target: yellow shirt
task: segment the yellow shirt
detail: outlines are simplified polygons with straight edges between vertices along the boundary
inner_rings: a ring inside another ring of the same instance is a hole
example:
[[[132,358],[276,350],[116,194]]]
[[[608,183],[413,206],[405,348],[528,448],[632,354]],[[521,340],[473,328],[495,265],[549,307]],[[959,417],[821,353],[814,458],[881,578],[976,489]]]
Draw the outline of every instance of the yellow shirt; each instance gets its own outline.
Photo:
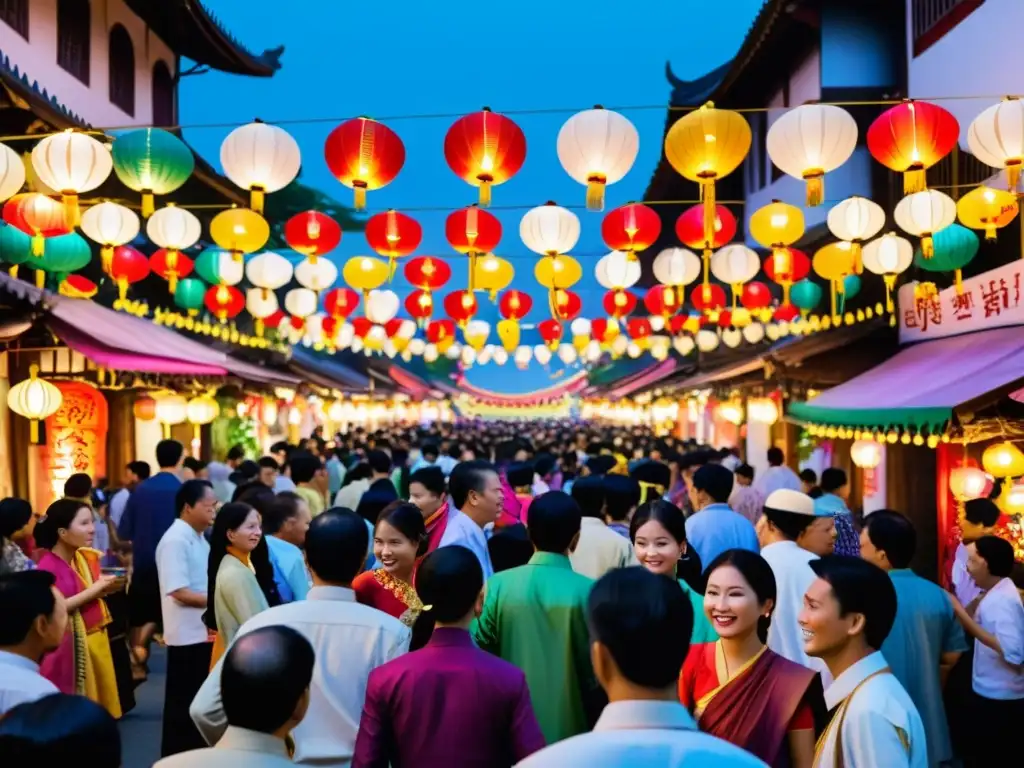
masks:
[[[326,503],[323,495],[314,489],[308,487],[298,486],[295,492],[307,502],[312,516],[316,516],[324,511],[326,507]]]

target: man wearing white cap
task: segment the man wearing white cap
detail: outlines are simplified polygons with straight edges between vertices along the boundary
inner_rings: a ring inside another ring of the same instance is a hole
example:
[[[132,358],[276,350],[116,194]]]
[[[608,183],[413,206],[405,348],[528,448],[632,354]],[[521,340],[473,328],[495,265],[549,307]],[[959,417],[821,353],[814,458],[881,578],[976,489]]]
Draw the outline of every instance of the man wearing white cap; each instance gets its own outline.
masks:
[[[813,659],[805,653],[803,632],[798,622],[805,594],[816,576],[808,564],[822,555],[831,553],[835,535],[834,520],[829,515],[816,516],[814,501],[808,495],[789,489],[781,489],[770,493],[765,502],[764,513],[757,527],[762,556],[771,566],[777,585],[777,601],[768,636],[768,647],[789,660],[822,672],[823,682],[826,686],[830,681],[827,668],[819,659]]]

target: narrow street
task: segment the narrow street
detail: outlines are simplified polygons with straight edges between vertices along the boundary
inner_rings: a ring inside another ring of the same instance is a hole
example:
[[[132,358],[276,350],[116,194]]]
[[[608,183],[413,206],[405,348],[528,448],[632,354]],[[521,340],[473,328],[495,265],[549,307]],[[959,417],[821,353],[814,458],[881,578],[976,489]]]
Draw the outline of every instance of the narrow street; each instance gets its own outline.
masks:
[[[135,690],[137,703],[134,709],[121,720],[120,727],[122,742],[122,768],[150,768],[160,757],[161,725],[165,683],[166,679],[166,651],[161,647],[154,645],[154,651],[150,664],[150,675],[148,680]]]

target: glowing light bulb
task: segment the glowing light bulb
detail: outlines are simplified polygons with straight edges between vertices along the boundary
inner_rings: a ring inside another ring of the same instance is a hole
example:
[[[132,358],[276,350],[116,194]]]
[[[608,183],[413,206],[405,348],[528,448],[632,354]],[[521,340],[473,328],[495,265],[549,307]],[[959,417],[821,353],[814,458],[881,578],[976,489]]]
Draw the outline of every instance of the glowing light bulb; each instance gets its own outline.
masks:
[[[374,265],[372,259],[365,257],[360,261],[361,269],[364,271],[371,271]]]
[[[492,158],[488,155],[484,155],[481,161],[481,170],[490,173],[493,169],[493,162]]]
[[[776,214],[772,214],[770,218],[770,225],[774,228],[782,228],[786,226],[788,222],[788,215],[784,213],[778,213]]]
[[[716,139],[715,135],[711,134],[705,134],[705,139],[706,143],[712,143],[716,141]]]

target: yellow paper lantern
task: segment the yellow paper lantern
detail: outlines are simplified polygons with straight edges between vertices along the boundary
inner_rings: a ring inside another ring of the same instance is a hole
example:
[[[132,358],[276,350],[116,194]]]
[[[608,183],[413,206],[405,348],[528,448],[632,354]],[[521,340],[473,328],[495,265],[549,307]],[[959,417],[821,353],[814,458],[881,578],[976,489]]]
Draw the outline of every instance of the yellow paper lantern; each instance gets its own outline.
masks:
[[[518,322],[513,319],[507,319],[497,322],[497,331],[503,347],[508,352],[515,352],[519,346],[520,338],[520,328]]]
[[[482,350],[490,333],[491,327],[488,322],[481,320],[472,320],[466,324],[463,330],[463,335],[465,340],[469,347],[478,352]]]
[[[550,290],[570,288],[582,279],[582,267],[576,259],[565,255],[543,257],[535,266],[535,278],[540,285]]]
[[[220,413],[220,407],[216,400],[210,395],[201,395],[188,401],[186,408],[186,420],[194,426],[194,440],[198,442],[201,438],[201,426],[212,423]]]
[[[780,415],[778,406],[772,398],[763,397],[765,398],[753,398],[748,401],[748,416],[750,421],[756,422],[768,425],[774,425],[778,420]]]
[[[711,101],[699,109],[686,115],[674,123],[666,135],[664,147],[666,159],[681,176],[700,184],[704,208],[704,235],[706,241],[715,241],[715,181],[726,176],[740,165],[750,149],[752,134],[749,125],[740,113],[729,110],[716,109]]]
[[[511,263],[492,254],[487,254],[475,260],[474,280],[473,284],[474,288],[487,291],[492,302],[496,300],[498,292],[504,290],[513,280],[515,272]]]
[[[165,438],[169,438],[171,426],[183,423],[187,420],[188,408],[187,400],[182,396],[173,394],[157,397],[156,416],[158,421],[162,424]]]
[[[864,440],[860,439],[853,443],[851,447],[851,459],[857,467],[874,469],[878,467],[882,459],[882,447],[878,442],[871,440]]]
[[[949,484],[950,491],[957,501],[962,502],[981,497],[989,486],[989,479],[983,471],[975,467],[955,467],[950,471]]]
[[[982,456],[982,463],[986,472],[997,478],[1016,477],[1024,475],[1024,454],[1014,445],[1008,441],[1003,441],[992,445],[986,448]]]
[[[386,282],[390,276],[390,269],[388,263],[376,258],[364,256],[354,256],[345,263],[342,273],[343,278],[347,285],[354,289],[365,293],[371,290],[378,288]]]
[[[270,235],[269,225],[263,217],[251,209],[233,207],[216,215],[210,223],[210,235],[216,245],[225,250],[231,252],[236,261],[241,261],[244,254],[252,253],[264,247]]]
[[[62,391],[47,380],[38,377],[39,365],[31,364],[29,371],[29,378],[16,384],[9,390],[7,398],[8,407],[14,412],[30,421],[30,440],[33,444],[39,442],[39,422],[54,414],[61,406],[63,399]]]
[[[968,228],[984,230],[986,240],[995,240],[997,230],[1007,225],[1016,217],[1019,208],[1015,194],[983,185],[972,190],[962,197],[956,204],[957,215],[961,223]]]

